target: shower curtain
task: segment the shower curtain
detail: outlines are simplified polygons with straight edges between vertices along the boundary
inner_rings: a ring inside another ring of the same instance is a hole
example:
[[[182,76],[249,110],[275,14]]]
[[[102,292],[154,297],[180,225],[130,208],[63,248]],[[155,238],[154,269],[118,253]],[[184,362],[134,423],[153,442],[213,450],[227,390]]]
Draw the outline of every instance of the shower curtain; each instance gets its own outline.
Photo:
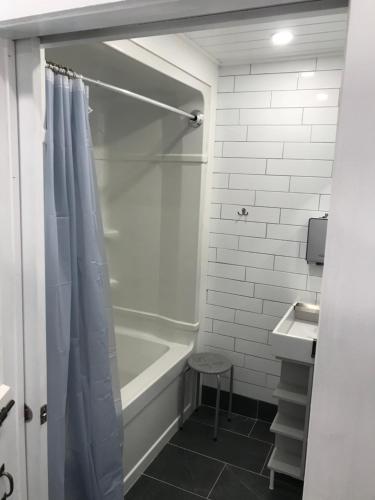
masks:
[[[74,78],[46,69],[46,131],[44,165],[45,173],[46,318],[47,331],[49,499],[54,500],[123,500],[122,429],[120,422],[120,397],[117,383],[116,356],[109,298],[109,282],[104,252],[103,231],[97,194],[88,115],[88,92],[80,78]]]

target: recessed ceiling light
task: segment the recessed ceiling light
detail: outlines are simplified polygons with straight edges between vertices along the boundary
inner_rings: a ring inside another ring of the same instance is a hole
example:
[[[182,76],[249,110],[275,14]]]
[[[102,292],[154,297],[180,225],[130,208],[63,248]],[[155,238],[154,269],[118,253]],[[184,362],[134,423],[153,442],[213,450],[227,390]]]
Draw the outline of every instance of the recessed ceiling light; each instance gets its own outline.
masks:
[[[294,36],[291,31],[285,30],[284,31],[280,31],[275,33],[272,37],[271,39],[273,44],[276,45],[285,45],[291,42],[294,37]]]
[[[326,101],[328,98],[328,94],[324,93],[318,93],[316,96],[317,100],[322,101]]]
[[[316,73],[312,71],[310,72],[302,72],[301,75],[303,78],[310,78],[314,76],[315,74]]]

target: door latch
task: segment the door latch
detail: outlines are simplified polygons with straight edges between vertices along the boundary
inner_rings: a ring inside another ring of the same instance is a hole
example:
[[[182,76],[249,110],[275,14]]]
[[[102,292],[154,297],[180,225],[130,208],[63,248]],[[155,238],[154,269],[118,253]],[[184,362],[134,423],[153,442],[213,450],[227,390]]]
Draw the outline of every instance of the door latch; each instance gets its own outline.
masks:
[[[40,408],[40,421],[41,425],[47,422],[47,403]]]
[[[15,402],[14,400],[10,400],[7,404],[7,405],[3,407],[0,411],[0,428],[6,419],[10,411],[15,404]]]
[[[9,491],[2,496],[1,499],[1,500],[5,500],[10,497],[13,493],[14,489],[14,481],[13,476],[9,473],[5,471],[5,464],[3,464],[0,468],[0,479],[1,477],[5,477],[8,479],[9,485]]]

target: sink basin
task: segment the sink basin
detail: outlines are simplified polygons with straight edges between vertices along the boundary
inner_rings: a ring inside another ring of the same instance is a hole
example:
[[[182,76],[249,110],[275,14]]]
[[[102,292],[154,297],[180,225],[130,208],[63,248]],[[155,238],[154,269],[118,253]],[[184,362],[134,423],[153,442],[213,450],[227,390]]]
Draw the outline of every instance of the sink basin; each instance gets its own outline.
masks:
[[[273,355],[279,358],[287,359],[303,363],[314,364],[316,342],[318,335],[318,325],[320,308],[316,305],[297,302],[291,306],[287,312],[277,325],[271,334],[270,340],[272,347]]]

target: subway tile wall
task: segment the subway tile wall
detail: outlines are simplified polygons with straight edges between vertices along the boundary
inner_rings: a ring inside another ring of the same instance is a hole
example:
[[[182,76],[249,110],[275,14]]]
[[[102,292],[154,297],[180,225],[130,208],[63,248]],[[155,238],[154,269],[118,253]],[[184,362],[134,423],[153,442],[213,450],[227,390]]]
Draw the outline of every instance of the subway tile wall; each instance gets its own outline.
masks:
[[[225,354],[235,365],[234,391],[242,395],[270,402],[280,373],[280,363],[273,358],[269,342],[269,334],[291,303],[297,300],[319,303],[322,267],[307,264],[305,260],[308,218],[321,216],[329,210],[341,74],[344,62],[342,56],[312,59],[249,65],[226,66],[220,69],[213,182],[210,197],[211,202],[205,319],[200,336],[201,349]],[[215,386],[215,380],[206,376],[204,383]],[[237,215],[243,207],[248,213],[247,217]],[[228,389],[227,377],[223,388]]]

